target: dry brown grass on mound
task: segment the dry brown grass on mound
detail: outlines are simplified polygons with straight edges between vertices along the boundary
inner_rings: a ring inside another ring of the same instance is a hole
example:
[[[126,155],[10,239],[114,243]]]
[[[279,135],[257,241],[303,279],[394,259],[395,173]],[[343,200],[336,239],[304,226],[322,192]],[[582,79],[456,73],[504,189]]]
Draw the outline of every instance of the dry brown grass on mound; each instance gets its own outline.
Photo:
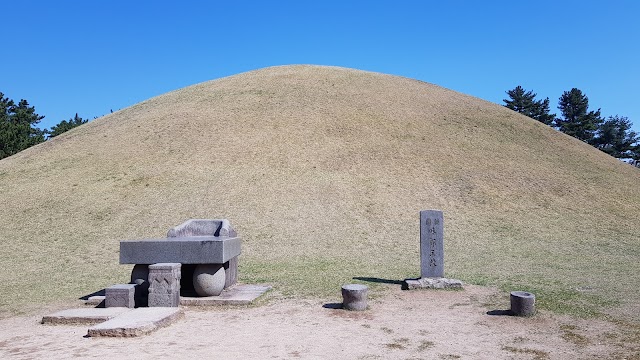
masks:
[[[92,122],[0,162],[0,238],[5,239],[0,250],[0,261],[5,269],[0,275],[0,309],[13,312],[25,304],[71,299],[126,279],[130,267],[118,265],[118,240],[163,236],[167,229],[189,218],[228,218],[244,238],[240,280],[270,282],[289,296],[331,296],[339,286],[357,276],[397,279],[418,275],[418,211],[434,207],[445,211],[447,275],[475,283],[490,283],[537,292],[540,307],[578,314],[611,313],[618,317],[637,316],[639,289],[620,279],[634,279],[639,271],[640,227],[640,172],[576,140],[497,105],[412,79],[332,67],[288,66],[265,69],[207,82],[162,95]]]

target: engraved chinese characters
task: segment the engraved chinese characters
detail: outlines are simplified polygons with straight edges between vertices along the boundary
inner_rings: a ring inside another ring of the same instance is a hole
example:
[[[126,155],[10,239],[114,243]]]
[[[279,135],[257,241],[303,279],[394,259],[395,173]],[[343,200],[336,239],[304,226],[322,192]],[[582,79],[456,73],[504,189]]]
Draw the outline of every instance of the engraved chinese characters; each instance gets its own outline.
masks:
[[[444,277],[444,258],[443,235],[443,212],[438,210],[424,210],[420,212],[420,243],[421,265],[421,278]]]

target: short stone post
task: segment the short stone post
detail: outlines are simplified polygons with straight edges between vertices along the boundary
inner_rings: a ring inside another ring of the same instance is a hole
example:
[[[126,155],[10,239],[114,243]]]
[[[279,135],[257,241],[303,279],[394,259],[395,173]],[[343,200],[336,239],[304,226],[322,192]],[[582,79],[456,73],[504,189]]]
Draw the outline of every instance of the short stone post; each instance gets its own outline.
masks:
[[[181,263],[159,263],[157,264],[149,265],[149,286],[148,307],[178,307],[180,302]]]
[[[368,287],[364,285],[358,284],[350,284],[342,286],[343,306],[344,309],[354,311],[361,311],[366,310],[367,306],[367,299]]]
[[[531,316],[535,314],[535,295],[531,293],[523,291],[514,291],[510,293],[511,312],[513,316]]]
[[[114,285],[105,289],[105,307],[118,307],[135,308],[135,292],[136,284],[117,284],[119,285]]]

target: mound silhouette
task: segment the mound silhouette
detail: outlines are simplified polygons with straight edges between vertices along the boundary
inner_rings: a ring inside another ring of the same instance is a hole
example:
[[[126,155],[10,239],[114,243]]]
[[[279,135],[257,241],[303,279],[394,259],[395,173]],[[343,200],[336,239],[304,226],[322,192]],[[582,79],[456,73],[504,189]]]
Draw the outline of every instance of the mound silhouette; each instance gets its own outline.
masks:
[[[637,316],[639,288],[619,279],[638,277],[640,249],[640,172],[579,141],[501,106],[416,80],[343,68],[311,66],[286,66],[268,68],[211,81],[164,94],[96,120],[0,162],[0,231],[1,245],[0,309],[9,315],[25,305],[70,299],[127,279],[130,267],[118,264],[119,240],[163,236],[169,228],[191,218],[228,218],[244,239],[239,280],[272,282],[281,294],[296,296],[332,296],[341,285],[357,276],[393,280],[419,275],[419,210],[435,208],[445,211],[445,274],[469,282],[536,291],[542,308],[589,314],[603,312],[621,316]]]

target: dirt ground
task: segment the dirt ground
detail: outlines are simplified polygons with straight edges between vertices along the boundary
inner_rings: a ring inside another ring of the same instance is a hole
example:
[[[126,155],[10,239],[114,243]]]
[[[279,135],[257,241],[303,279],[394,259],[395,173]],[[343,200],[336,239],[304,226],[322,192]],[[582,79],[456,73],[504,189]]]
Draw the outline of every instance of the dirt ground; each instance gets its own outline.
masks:
[[[146,359],[167,358],[272,359],[287,358],[318,359],[332,358],[345,359],[588,359],[628,359],[640,357],[637,330],[630,331],[621,325],[599,320],[583,320],[540,312],[534,318],[520,318],[502,315],[489,315],[509,307],[508,297],[494,289],[467,285],[463,291],[403,291],[394,287],[385,296],[369,300],[370,309],[363,312],[350,312],[337,308],[337,304],[306,300],[282,299],[276,295],[262,305],[253,307],[214,307],[206,308],[186,307],[184,318],[147,336],[136,338],[86,338],[87,326],[41,325],[38,321],[52,309],[28,317],[16,317],[0,320],[0,358],[124,358]]]

